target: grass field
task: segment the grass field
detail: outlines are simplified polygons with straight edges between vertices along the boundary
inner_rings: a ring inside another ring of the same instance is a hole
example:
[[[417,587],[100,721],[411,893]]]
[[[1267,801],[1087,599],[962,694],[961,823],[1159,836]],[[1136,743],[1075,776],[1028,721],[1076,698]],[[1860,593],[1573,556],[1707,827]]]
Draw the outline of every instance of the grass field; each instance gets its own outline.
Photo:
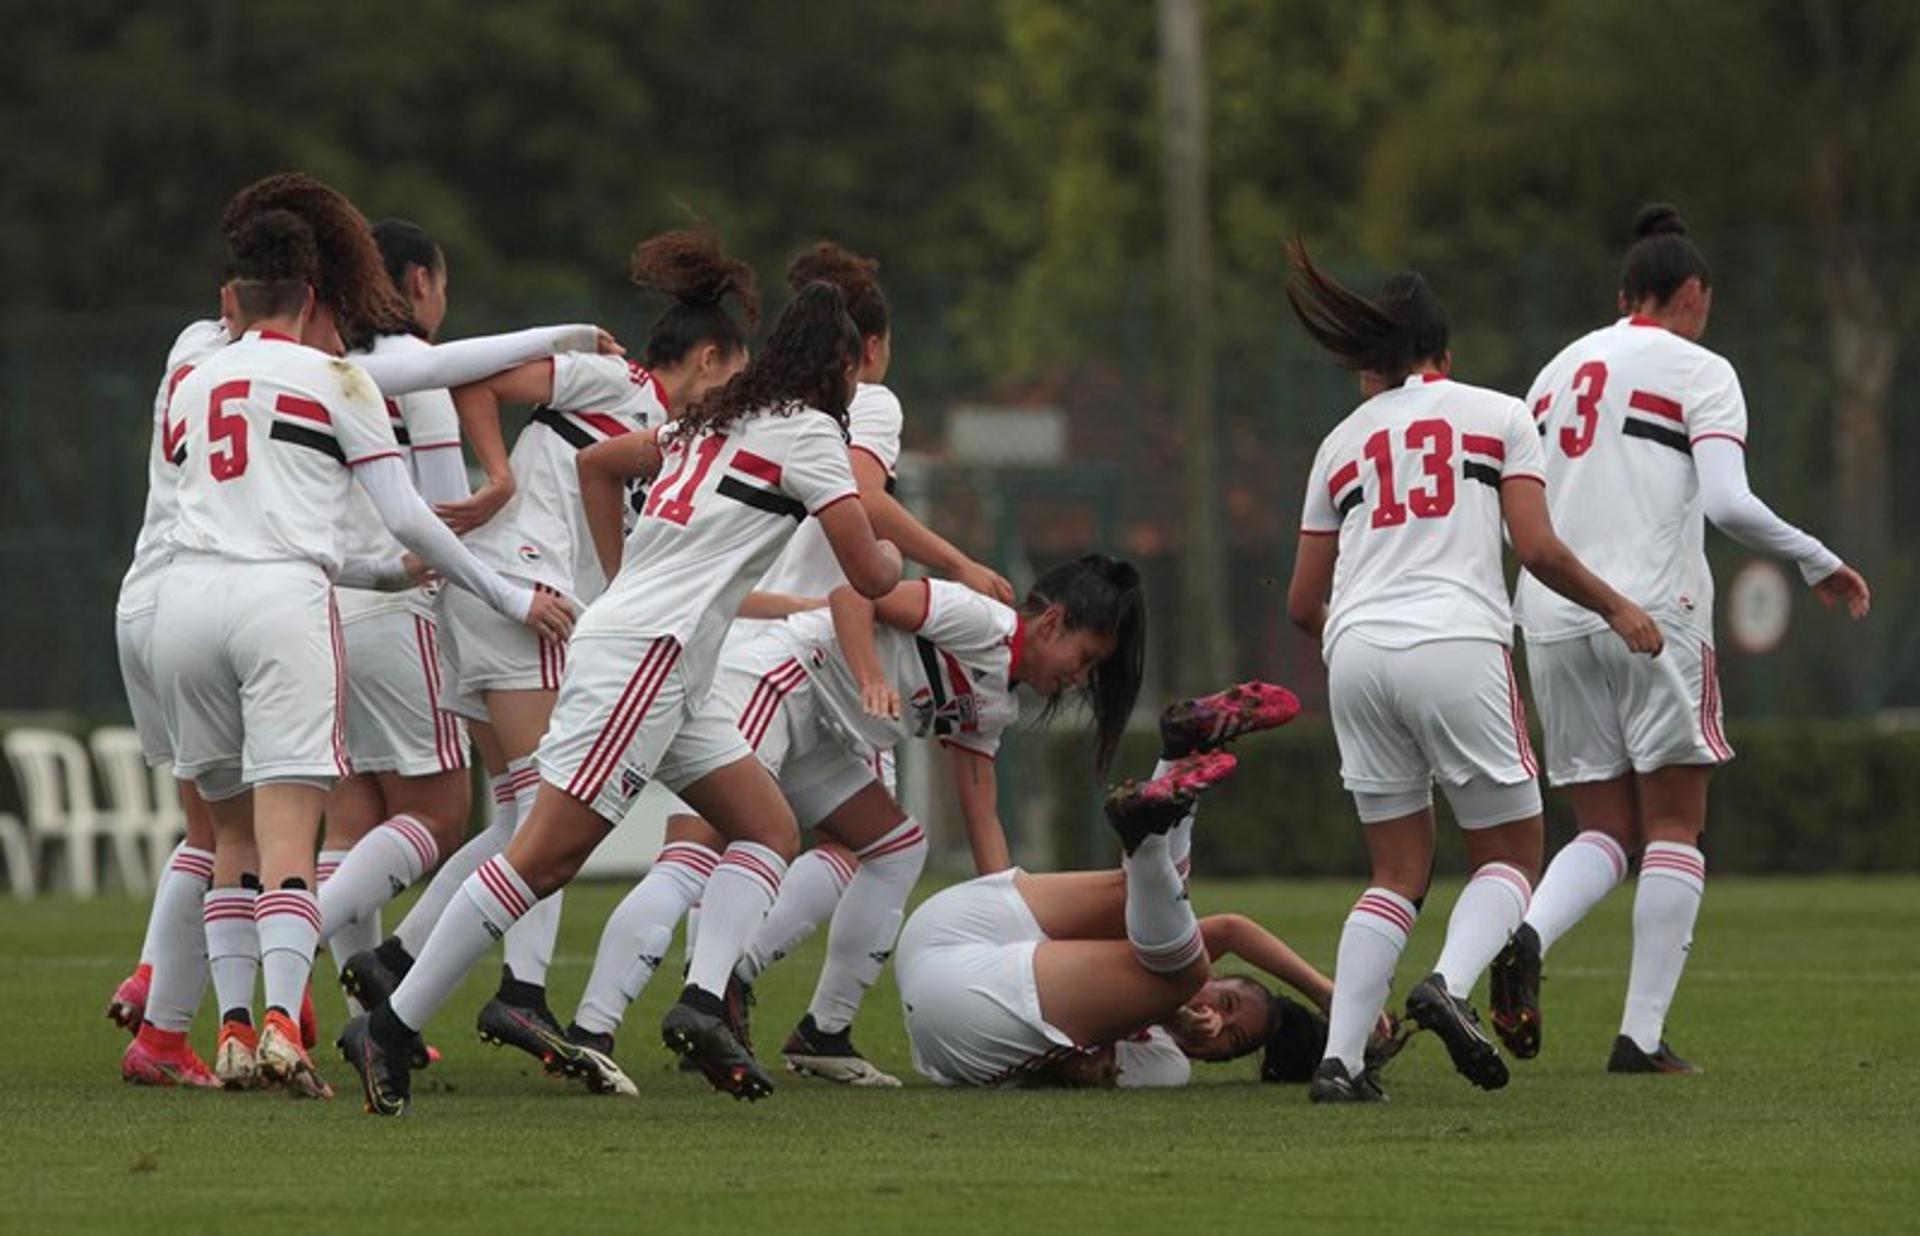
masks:
[[[1920,1200],[1920,999],[1920,880],[1890,879],[1722,880],[1712,885],[1670,1037],[1708,1072],[1694,1079],[1616,1078],[1602,1072],[1624,985],[1630,897],[1620,892],[1549,959],[1547,1048],[1503,1093],[1480,1094],[1451,1073],[1437,1044],[1418,1038],[1387,1075],[1393,1104],[1370,1109],[1312,1109],[1300,1088],[1256,1084],[1250,1062],[1200,1068],[1199,1084],[1181,1093],[953,1093],[912,1081],[906,1091],[853,1092],[791,1077],[769,1101],[747,1108],[670,1069],[653,1031],[675,984],[658,982],[629,1019],[620,1054],[643,1091],[639,1100],[594,1099],[541,1077],[529,1060],[478,1045],[470,1025],[493,974],[474,979],[429,1032],[447,1059],[417,1081],[415,1114],[386,1122],[362,1115],[356,1099],[305,1105],[277,1096],[138,1091],[117,1080],[123,1035],[100,1016],[138,941],[145,907],[132,901],[0,903],[0,982],[11,999],[0,1032],[0,1118],[6,1128],[0,1223],[7,1231],[528,1231],[595,1227],[675,1231],[1388,1231],[1914,1231]],[[1202,910],[1240,909],[1262,919],[1326,966],[1354,885],[1270,883],[1198,886]],[[591,885],[570,892],[553,999],[564,1018],[583,982],[597,930],[621,889]],[[819,957],[818,940],[764,981],[756,1036],[772,1047],[802,1010]],[[856,1029],[864,1050],[886,1068],[909,1071],[894,991],[885,978]],[[1432,898],[1401,979],[1436,955],[1451,887]],[[330,1032],[341,1010],[324,961],[320,1013]],[[352,1075],[329,1048],[321,1067],[348,1096]]]

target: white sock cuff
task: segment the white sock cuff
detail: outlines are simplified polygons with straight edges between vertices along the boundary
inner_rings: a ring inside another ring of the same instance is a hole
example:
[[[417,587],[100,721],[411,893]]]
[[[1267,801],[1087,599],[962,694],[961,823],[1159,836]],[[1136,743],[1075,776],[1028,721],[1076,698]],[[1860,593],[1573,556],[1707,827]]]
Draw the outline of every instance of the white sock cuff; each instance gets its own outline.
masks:
[[[1703,892],[1706,872],[1703,853],[1696,847],[1674,842],[1655,841],[1648,843],[1642,855],[1640,873],[1642,879],[1651,877],[1672,879],[1687,884],[1697,892]]]
[[[204,884],[210,884],[212,879],[214,856],[211,851],[197,848],[183,842],[174,850],[167,867],[168,874],[199,881]]]
[[[407,867],[409,885],[434,867],[439,859],[437,843],[430,829],[416,817],[402,813],[389,819],[374,831],[400,849],[400,854]]]
[[[924,832],[918,823],[909,817],[895,828],[865,848],[855,851],[861,863],[869,863],[902,854],[915,848],[925,849],[927,844]]]
[[[1612,867],[1616,883],[1625,879],[1629,866],[1629,859],[1621,845],[1612,837],[1604,832],[1596,830],[1585,830],[1576,835],[1568,845],[1586,845],[1594,847],[1604,854]]]
[[[321,920],[317,899],[312,891],[302,888],[269,890],[259,894],[255,903],[255,919],[257,927],[265,927],[270,921],[284,916],[307,921],[315,934],[319,931]]]
[[[511,809],[514,799],[513,784],[514,770],[510,767],[506,772],[488,778],[488,786],[497,809]]]
[[[255,918],[255,906],[260,893],[252,889],[224,887],[211,889],[202,897],[203,922],[210,925],[216,922],[243,920],[251,924]]]
[[[503,934],[532,908],[536,900],[528,886],[502,855],[496,855],[480,865],[460,887],[485,920]]]
[[[1129,937],[1129,942],[1138,960],[1144,968],[1157,973],[1175,973],[1188,967],[1205,954],[1204,938],[1197,923],[1189,934],[1172,944],[1149,946]]]
[[[777,897],[788,866],[778,854],[769,848],[753,842],[736,841],[729,845],[716,868],[715,874],[730,871],[759,883],[770,899]]]
[[[798,859],[795,864],[810,859],[826,865],[831,874],[837,889],[843,892],[857,873],[859,861],[837,847],[821,847],[809,851]]]
[[[1397,947],[1404,948],[1418,916],[1418,908],[1409,900],[1390,890],[1378,887],[1371,887],[1365,891],[1353,906],[1347,921],[1354,925],[1365,927],[1388,939]]]
[[[1492,862],[1482,866],[1474,872],[1469,884],[1490,881],[1509,892],[1515,899],[1521,916],[1525,916],[1531,901],[1533,888],[1525,873],[1513,865],[1502,862]]]

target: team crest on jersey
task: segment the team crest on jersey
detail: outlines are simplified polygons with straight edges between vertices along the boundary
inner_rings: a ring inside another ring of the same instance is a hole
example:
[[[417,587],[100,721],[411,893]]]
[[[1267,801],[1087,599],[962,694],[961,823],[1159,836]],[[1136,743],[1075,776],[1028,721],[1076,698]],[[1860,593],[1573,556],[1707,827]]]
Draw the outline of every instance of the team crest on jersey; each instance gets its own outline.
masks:
[[[518,548],[518,555],[523,562],[530,564],[538,563],[542,556],[541,551],[534,545],[523,543]]]
[[[973,732],[978,729],[978,698],[970,693],[956,698],[938,699],[930,688],[922,687],[915,692],[908,703],[912,713],[912,732],[917,738],[933,733]]]

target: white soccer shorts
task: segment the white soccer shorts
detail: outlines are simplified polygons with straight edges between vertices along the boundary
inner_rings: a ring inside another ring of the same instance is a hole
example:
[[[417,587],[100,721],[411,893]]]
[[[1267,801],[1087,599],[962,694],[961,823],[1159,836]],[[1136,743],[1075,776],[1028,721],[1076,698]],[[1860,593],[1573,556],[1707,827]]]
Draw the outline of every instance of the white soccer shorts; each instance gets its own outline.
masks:
[[[151,638],[154,610],[148,609],[132,616],[115,613],[115,630],[118,658],[133,724],[139,736],[145,761],[151,767],[160,767],[172,762],[172,744],[168,733],[165,713],[154,678],[151,659]]]
[[[466,590],[449,586],[442,591],[438,639],[447,644],[454,677],[442,684],[441,707],[474,720],[487,720],[483,697],[485,692],[521,690],[558,691],[566,666],[569,645],[540,637],[525,625],[503,615]]]
[[[571,662],[562,681],[549,726],[536,754],[542,779],[592,808],[612,825],[619,825],[646,784],[654,778],[671,744],[692,719],[679,643],[669,636],[598,634],[581,637],[577,632],[571,646]],[[735,730],[733,735],[742,759],[749,753]]]
[[[342,618],[347,671],[346,739],[350,760],[356,772],[384,772],[416,777],[463,769],[467,766],[467,737],[462,719],[442,706],[444,664],[433,619],[410,608],[396,607]]]
[[[1700,634],[1661,624],[1667,641],[1660,656],[1651,658],[1631,652],[1610,630],[1574,639],[1527,645],[1528,670],[1542,716],[1549,780],[1555,785],[1595,782],[1676,765],[1719,765],[1735,754],[1724,735],[1715,650]]]

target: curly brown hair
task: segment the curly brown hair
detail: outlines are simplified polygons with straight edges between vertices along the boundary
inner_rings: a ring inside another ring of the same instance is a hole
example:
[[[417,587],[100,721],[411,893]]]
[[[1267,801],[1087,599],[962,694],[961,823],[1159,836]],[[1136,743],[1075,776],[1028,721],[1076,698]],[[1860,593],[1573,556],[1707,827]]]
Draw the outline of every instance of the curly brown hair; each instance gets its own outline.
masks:
[[[630,279],[644,291],[672,298],[672,303],[651,328],[643,357],[649,368],[674,364],[700,345],[711,342],[729,356],[745,346],[747,333],[728,311],[726,301],[733,300],[748,331],[759,326],[760,300],[754,270],[746,263],[725,253],[716,234],[709,228],[699,227],[663,232],[638,244],[630,257]]]
[[[222,218],[222,232],[231,245],[247,218],[265,210],[285,210],[305,220],[315,236],[319,260],[315,282],[316,298],[333,310],[342,339],[352,348],[366,346],[378,335],[409,333],[414,327],[410,305],[388,277],[382,255],[365,217],[342,193],[303,173],[287,172],[269,176],[242,189],[229,202]]]
[[[303,307],[319,268],[318,246],[312,230],[305,220],[291,212],[279,209],[256,212],[243,219],[230,242],[230,264],[237,310],[246,322],[297,314]]]
[[[810,282],[825,281],[838,286],[846,298],[848,313],[865,339],[886,335],[889,329],[890,306],[877,278],[880,263],[877,259],[861,256],[832,241],[822,240],[793,258],[788,266],[787,277],[790,288],[796,292]]]
[[[661,432],[668,437],[692,437],[705,432],[725,430],[745,414],[763,412],[785,416],[811,408],[831,416],[845,433],[853,372],[861,355],[861,336],[846,312],[845,299],[838,288],[824,281],[807,284],[779,315],[763,347],[740,373],[681,414]]]

